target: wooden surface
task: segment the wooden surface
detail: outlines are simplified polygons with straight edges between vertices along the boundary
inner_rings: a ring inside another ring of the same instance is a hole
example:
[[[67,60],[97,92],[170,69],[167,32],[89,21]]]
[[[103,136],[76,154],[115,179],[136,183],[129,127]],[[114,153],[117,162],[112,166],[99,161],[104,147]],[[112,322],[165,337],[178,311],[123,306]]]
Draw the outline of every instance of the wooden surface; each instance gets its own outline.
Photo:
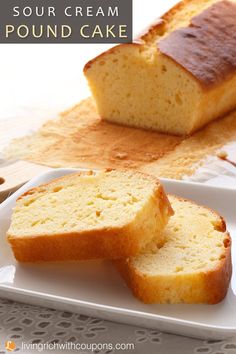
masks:
[[[48,117],[49,112],[44,116],[44,112],[40,111],[34,113],[34,119],[30,119],[30,112],[24,109],[24,115],[22,111],[22,113],[15,117],[10,117],[7,119],[0,119],[0,203],[4,201],[7,197],[25,183],[32,178],[50,169],[49,167],[42,166],[38,164],[17,160],[9,160],[4,159],[1,153],[10,142],[11,140],[27,134],[39,128],[42,124]]]
[[[5,163],[5,165],[0,166],[0,203],[6,199],[10,194],[16,190],[25,183],[32,178],[51,169],[49,167],[43,166],[28,162],[24,161],[16,161],[14,162]]]

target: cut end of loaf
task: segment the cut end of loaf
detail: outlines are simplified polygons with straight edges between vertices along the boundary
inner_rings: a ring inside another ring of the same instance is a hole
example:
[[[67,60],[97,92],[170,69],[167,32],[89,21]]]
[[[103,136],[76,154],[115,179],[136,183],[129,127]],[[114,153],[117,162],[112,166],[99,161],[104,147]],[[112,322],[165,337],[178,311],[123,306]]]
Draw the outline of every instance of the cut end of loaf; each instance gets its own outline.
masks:
[[[197,83],[182,69],[176,66],[171,59],[159,54],[156,48],[151,48],[147,49],[141,45],[131,44],[124,46],[118,46],[106,56],[100,56],[85,73],[97,105],[98,111],[102,119],[118,124],[147,129],[178,135],[187,135],[193,130],[195,118],[197,118],[199,101],[201,94],[201,90]],[[178,117],[183,117],[180,125]],[[114,71],[114,64],[116,68]]]

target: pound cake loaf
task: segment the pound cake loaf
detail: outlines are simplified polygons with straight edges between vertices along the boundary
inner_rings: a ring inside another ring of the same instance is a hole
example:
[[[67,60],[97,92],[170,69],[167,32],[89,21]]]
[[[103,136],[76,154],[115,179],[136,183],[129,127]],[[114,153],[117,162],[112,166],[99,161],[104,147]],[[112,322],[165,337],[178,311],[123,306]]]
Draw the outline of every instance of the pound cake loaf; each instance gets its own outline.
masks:
[[[188,135],[199,129],[211,121],[236,108],[236,0],[184,0],[175,6],[136,40],[132,43],[119,45],[102,54],[86,64],[84,71],[97,104],[98,111],[102,119],[112,122],[142,128],[150,129],[175,135]]]
[[[226,226],[223,218],[207,208],[197,205],[190,201],[173,196],[168,196],[175,213],[164,230],[164,236],[167,242],[160,248],[155,242],[151,242],[140,255],[126,259],[115,261],[118,269],[121,273],[137,298],[146,303],[190,303],[188,304],[200,303],[215,304],[221,301],[226,295],[231,277],[232,270],[231,257],[231,241],[230,236],[226,230]]]
[[[103,258],[113,259],[138,254],[146,244],[155,237],[158,243],[163,244],[161,231],[167,223],[173,212],[162,186],[155,177],[136,172],[128,171],[105,170],[98,172],[83,172],[65,176],[49,183],[32,189],[20,197],[17,201],[13,212],[11,224],[7,234],[16,259],[22,262],[49,261],[76,260]]]

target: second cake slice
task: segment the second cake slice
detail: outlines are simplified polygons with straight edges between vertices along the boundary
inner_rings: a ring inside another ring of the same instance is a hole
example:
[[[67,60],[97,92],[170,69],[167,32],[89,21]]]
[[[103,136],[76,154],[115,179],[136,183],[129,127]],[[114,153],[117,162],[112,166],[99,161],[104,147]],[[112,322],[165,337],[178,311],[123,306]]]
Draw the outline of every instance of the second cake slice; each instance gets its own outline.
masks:
[[[164,231],[166,243],[160,248],[155,242],[151,242],[139,256],[115,261],[118,269],[137,298],[146,303],[159,303],[163,304],[186,303],[193,304],[202,303],[215,304],[221,301],[226,295],[229,285],[232,273],[231,250],[231,239],[229,234],[226,229],[226,225],[224,219],[215,212],[205,207],[196,204],[188,200],[173,196],[169,196],[170,201],[175,213],[168,224]]]
[[[8,240],[11,245],[16,259],[23,262],[34,261],[80,260],[101,258],[114,259],[138,254],[146,244],[150,242],[153,238],[157,238],[159,243],[164,242],[161,238],[161,231],[165,226],[173,212],[165,193],[159,181],[154,177],[136,172],[126,170],[122,171],[106,170],[95,173],[91,172],[77,173],[60,178],[49,183],[32,189],[19,198],[14,209],[10,228],[8,232]]]

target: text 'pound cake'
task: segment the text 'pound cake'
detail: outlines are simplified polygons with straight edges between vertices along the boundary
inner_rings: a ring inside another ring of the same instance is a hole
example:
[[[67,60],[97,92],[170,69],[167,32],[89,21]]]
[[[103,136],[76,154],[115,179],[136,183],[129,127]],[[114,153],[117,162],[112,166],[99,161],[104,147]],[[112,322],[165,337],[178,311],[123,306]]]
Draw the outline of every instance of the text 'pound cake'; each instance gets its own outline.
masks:
[[[226,230],[226,226],[224,220],[217,214],[211,210],[193,203],[193,202],[172,196],[168,196],[175,213],[164,230],[164,238],[167,240],[163,247],[159,247],[153,242],[138,256],[124,260],[114,261],[116,265],[136,297],[146,303],[203,303],[214,304],[220,302],[226,295],[229,285],[232,271],[231,254],[231,241],[230,236]]]
[[[220,0],[183,0],[162,17],[156,24],[151,26],[140,38],[132,43],[119,45],[102,54],[86,64],[84,71],[97,104],[98,111],[102,119],[115,123],[150,129],[176,135],[185,135],[190,134],[217,118],[236,108],[236,1]]]
[[[163,243],[161,230],[164,228],[173,212],[162,187],[157,178],[140,173],[126,170],[122,171],[106,170],[95,173],[91,172],[83,172],[70,175],[60,178],[49,183],[32,189],[20,197],[17,201],[13,212],[11,224],[7,235],[16,259],[23,262],[46,261],[79,260],[102,258],[112,259],[138,254],[146,244],[154,238]]]

